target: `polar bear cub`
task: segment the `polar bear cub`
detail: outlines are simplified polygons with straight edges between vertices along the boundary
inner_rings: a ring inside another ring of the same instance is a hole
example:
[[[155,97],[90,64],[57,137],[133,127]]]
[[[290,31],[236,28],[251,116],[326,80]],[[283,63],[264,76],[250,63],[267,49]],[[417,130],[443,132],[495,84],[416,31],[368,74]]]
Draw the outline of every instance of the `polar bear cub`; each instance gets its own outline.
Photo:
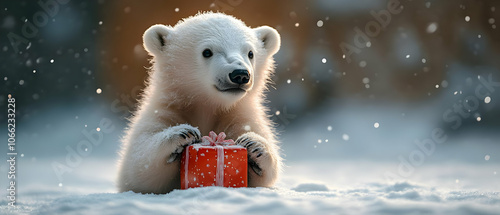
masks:
[[[155,25],[146,30],[143,36],[144,47],[152,57],[152,66],[144,93],[137,110],[131,119],[129,126],[123,139],[117,184],[119,192],[130,191],[145,193],[166,193],[180,188],[180,155],[186,145],[199,141],[202,135],[208,135],[209,131],[225,132],[228,139],[234,139],[236,143],[248,149],[248,185],[252,187],[270,187],[276,182],[282,163],[273,126],[266,113],[267,109],[263,105],[266,86],[274,70],[273,56],[280,48],[280,36],[276,30],[267,26],[249,28],[241,21],[229,15],[208,12],[198,14],[183,20],[174,26]]]

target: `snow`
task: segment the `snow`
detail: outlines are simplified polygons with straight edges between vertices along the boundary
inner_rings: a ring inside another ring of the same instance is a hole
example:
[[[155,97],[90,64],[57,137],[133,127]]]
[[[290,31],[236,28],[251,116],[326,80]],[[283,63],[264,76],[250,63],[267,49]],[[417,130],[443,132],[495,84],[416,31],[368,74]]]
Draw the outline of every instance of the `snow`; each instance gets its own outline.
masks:
[[[434,33],[438,28],[438,27],[437,23],[433,22],[434,23],[430,23],[427,27],[426,29],[427,33]]]
[[[487,104],[491,102],[491,97],[487,96],[484,98],[484,102]]]
[[[348,141],[349,139],[349,135],[345,134],[343,134],[342,137],[343,140]]]
[[[236,188],[204,187],[185,190],[177,190],[164,195],[140,194],[130,192],[117,193],[114,182],[117,171],[116,166],[119,139],[123,134],[125,121],[102,109],[102,105],[78,107],[68,110],[53,108],[42,111],[43,115],[33,116],[19,133],[19,143],[37,143],[32,145],[19,145],[19,152],[23,153],[25,157],[18,157],[18,208],[8,208],[6,198],[0,199],[0,214],[34,213],[39,214],[260,214],[488,214],[497,214],[500,210],[499,155],[498,134],[486,131],[463,136],[449,136],[448,142],[436,146],[434,154],[425,157],[423,164],[415,166],[411,174],[404,176],[398,175],[399,157],[407,158],[417,148],[413,140],[427,137],[436,124],[441,121],[440,114],[429,110],[440,110],[433,104],[412,108],[393,105],[368,105],[345,100],[333,110],[331,105],[327,105],[313,113],[293,120],[285,129],[280,137],[285,160],[285,170],[274,188]],[[64,163],[67,153],[66,146],[74,147],[83,138],[81,131],[95,129],[102,118],[109,118],[116,128],[114,132],[104,134],[102,144],[93,147],[81,163],[63,175],[61,182],[52,169],[53,162]],[[4,162],[0,167],[0,174],[5,175],[8,167]],[[396,174],[394,178],[386,177],[388,172]],[[0,182],[5,185],[6,177],[0,177]],[[442,94],[449,96],[454,90],[448,88],[449,92]],[[383,126],[374,129],[376,123]]]
[[[130,192],[122,193],[75,190],[78,185],[82,189],[87,187],[93,190],[94,184],[90,181],[83,184],[65,185],[59,184],[59,189],[51,188],[25,189],[21,198],[25,199],[18,209],[10,210],[5,207],[6,200],[1,200],[1,211],[14,213],[29,212],[44,214],[69,214],[73,213],[84,214],[200,214],[303,214],[307,213],[322,214],[334,212],[338,214],[497,214],[500,203],[500,197],[498,192],[472,191],[463,190],[443,189],[405,182],[397,183],[371,183],[350,187],[328,186],[323,183],[301,183],[291,188],[286,187],[268,188],[232,188],[210,187],[194,188],[186,190],[176,190],[166,195],[140,194]],[[306,173],[310,173],[319,170],[314,168]],[[293,174],[303,175],[296,171],[292,171]],[[102,174],[102,170],[93,172]],[[371,165],[365,164],[364,168]]]
[[[324,26],[323,25],[323,21],[322,20],[318,20],[317,22],[317,26],[320,27]]]

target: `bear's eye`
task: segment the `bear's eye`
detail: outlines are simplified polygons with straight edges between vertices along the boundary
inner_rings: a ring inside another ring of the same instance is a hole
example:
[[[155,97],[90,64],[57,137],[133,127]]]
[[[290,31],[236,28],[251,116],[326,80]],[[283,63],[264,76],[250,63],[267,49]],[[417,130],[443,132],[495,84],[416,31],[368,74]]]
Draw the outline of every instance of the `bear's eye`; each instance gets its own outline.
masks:
[[[248,56],[250,59],[253,59],[254,55],[252,51],[249,51]]]
[[[209,49],[205,49],[202,53],[203,57],[208,58],[212,56],[213,56],[213,54],[211,50]]]

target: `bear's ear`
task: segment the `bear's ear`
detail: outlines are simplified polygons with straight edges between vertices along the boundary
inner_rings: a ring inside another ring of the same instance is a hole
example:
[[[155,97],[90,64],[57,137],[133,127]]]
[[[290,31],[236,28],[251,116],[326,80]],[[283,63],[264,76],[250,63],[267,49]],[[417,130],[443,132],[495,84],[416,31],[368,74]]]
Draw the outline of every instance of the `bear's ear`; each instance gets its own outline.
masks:
[[[165,47],[168,43],[168,37],[173,31],[172,27],[158,24],[152,26],[148,29],[145,32],[143,36],[143,43],[144,47],[149,53],[153,55],[157,55],[164,51]]]
[[[257,34],[258,39],[263,43],[264,49],[266,49],[268,53],[268,54],[273,55],[278,52],[281,42],[279,33],[274,29],[268,26],[262,26],[254,29]]]

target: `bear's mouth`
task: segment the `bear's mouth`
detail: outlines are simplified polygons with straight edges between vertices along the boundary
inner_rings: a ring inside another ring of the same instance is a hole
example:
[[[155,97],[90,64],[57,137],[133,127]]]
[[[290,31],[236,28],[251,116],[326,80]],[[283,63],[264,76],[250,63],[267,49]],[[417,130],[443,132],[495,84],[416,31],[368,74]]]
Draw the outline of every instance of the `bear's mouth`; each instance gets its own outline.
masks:
[[[237,87],[229,88],[221,89],[215,85],[214,86],[217,90],[221,92],[232,93],[237,94],[246,92],[246,90],[242,89],[243,88]]]

